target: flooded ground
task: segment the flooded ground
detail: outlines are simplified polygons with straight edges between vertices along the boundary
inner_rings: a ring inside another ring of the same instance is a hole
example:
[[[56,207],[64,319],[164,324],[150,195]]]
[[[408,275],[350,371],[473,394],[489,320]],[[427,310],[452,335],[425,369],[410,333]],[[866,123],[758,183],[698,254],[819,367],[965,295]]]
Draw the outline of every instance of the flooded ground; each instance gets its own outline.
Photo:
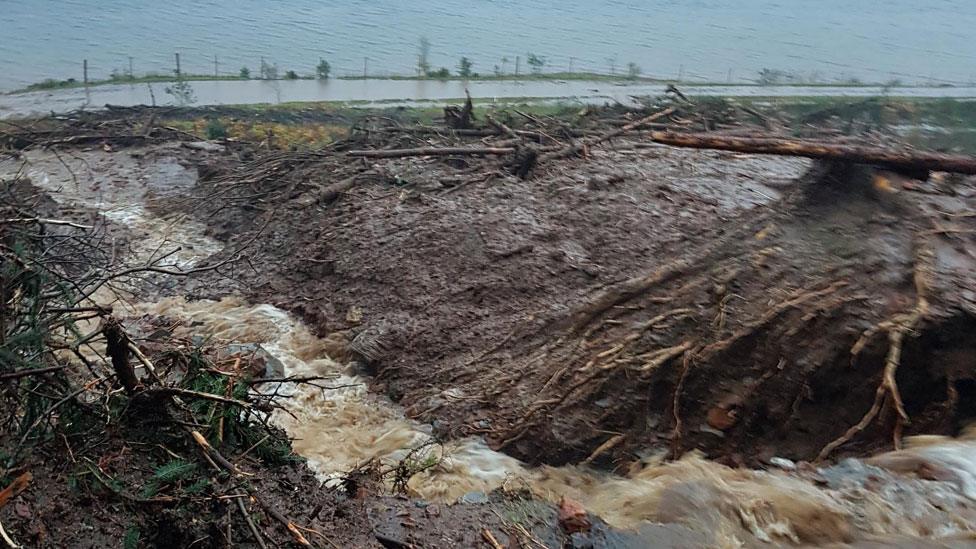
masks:
[[[595,104],[611,102],[632,103],[634,96],[656,96],[664,93],[667,86],[642,82],[621,82],[562,80],[482,81],[392,80],[375,79],[363,80],[332,79],[327,81],[310,80],[250,81],[190,81],[196,105],[274,104],[288,102],[330,101],[360,103],[364,108],[380,102],[388,106],[405,106],[463,98],[466,90],[479,100],[505,102],[526,98]],[[117,85],[0,95],[0,118],[11,118],[82,109],[98,109],[105,106],[168,105],[180,104],[175,97],[165,93],[166,83]],[[879,87],[781,86],[688,86],[681,89],[689,96],[764,97],[873,97],[885,95],[916,98],[976,98],[976,87],[930,87],[886,89]]]
[[[748,547],[765,544],[817,544],[942,538],[964,544],[976,529],[976,447],[969,433],[958,438],[934,437],[916,439],[903,451],[821,467],[772,456],[768,470],[728,467],[692,454],[668,464],[661,453],[648,453],[614,473],[592,469],[588,460],[560,467],[528,465],[488,446],[480,436],[457,437],[428,447],[416,456],[422,461],[430,457],[438,464],[410,478],[411,495],[435,502],[482,501],[488,491],[501,487],[526,487],[537,496],[553,502],[569,496],[614,525],[675,546]],[[175,320],[178,334],[210,340],[213,345],[258,344],[282,365],[283,374],[327,376],[326,388],[304,386],[293,393],[288,412],[276,418],[295,440],[294,447],[325,482],[373,459],[390,465],[433,438],[436,426],[410,417],[384,395],[369,392],[372,379],[356,361],[346,360],[338,339],[317,335],[292,314],[269,304],[251,303],[241,296],[191,301],[178,297],[161,298],[143,286],[129,303],[117,302],[118,313],[135,327],[145,313]],[[62,154],[29,150],[21,162],[4,161],[5,177],[21,169],[65,208],[87,208],[114,224],[116,233],[132,244],[122,252],[136,265],[164,256],[176,267],[198,266],[224,246],[209,235],[207,225],[159,207],[156,201],[198,195],[197,167],[220,159],[222,153],[166,145],[116,150],[98,148]],[[800,176],[806,161],[654,149],[643,152],[627,148],[594,156],[596,166],[558,184],[558,194],[572,197],[570,211],[552,211],[555,220],[588,207],[589,194],[610,192],[617,210],[635,207],[667,224],[687,217],[663,203],[642,207],[620,185],[621,172],[606,172],[601,165],[631,163],[623,172],[657,180],[653,193],[669,192],[690,209],[697,200],[706,204],[710,215],[721,217],[767,205],[779,197],[783,184]],[[537,214],[555,206],[539,202],[519,203],[516,180],[497,188],[491,212],[431,194],[429,199],[450,219],[470,225],[487,221],[497,231],[480,235],[500,246],[505,239],[547,235]],[[366,202],[392,216],[387,227],[413,216],[404,204],[384,203],[393,196],[375,196]],[[561,244],[575,271],[604,261],[568,241]],[[477,398],[456,388],[444,388],[437,397],[446,402]],[[517,234],[504,231],[509,215],[500,215],[509,205],[523,230]],[[416,165],[390,166],[405,177],[421,177]],[[631,233],[620,215],[604,231]],[[423,225],[435,230],[439,226],[429,213]],[[495,255],[508,258],[505,245]],[[389,242],[389,236],[378,235],[376,242]],[[607,252],[634,255],[624,249]]]

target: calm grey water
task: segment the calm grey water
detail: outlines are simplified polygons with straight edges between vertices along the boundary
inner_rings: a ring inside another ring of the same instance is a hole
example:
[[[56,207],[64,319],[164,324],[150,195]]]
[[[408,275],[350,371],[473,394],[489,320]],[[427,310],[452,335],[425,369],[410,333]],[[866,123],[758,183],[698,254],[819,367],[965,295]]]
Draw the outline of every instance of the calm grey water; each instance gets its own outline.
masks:
[[[764,67],[801,72],[829,79],[847,75],[876,82],[899,78],[907,82],[969,83],[976,79],[976,0],[471,0],[168,0],[0,0],[0,89],[13,89],[47,78],[81,78],[82,59],[89,59],[91,78],[106,78],[113,69],[127,70],[132,56],[135,73],[173,70],[173,52],[181,52],[184,72],[213,73],[213,55],[217,55],[221,73],[236,73],[245,64],[256,74],[262,56],[284,69],[311,74],[320,56],[330,60],[338,74],[361,74],[366,56],[370,75],[412,73],[420,35],[432,40],[432,65],[454,68],[462,55],[472,58],[476,71],[491,73],[495,65],[513,72],[515,57],[531,52],[547,57],[546,71],[567,70],[622,71],[628,62],[636,62],[648,75],[710,81],[748,80]]]

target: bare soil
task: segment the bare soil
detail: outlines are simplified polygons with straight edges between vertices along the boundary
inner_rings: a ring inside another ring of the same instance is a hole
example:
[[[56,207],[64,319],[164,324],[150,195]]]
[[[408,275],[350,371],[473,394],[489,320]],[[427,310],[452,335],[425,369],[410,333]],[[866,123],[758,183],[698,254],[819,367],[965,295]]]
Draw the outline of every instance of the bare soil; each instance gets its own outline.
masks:
[[[964,397],[972,392],[974,344],[966,335],[974,327],[973,181],[939,175],[927,182],[864,167],[645,146],[637,137],[622,137],[581,157],[541,164],[527,180],[507,174],[505,162],[464,157],[405,159],[348,159],[329,152],[292,161],[250,165],[203,182],[201,193],[221,200],[219,209],[191,207],[209,220],[213,234],[232,243],[257,239],[249,256],[260,269],[240,269],[235,277],[254,296],[299,313],[324,335],[340,333],[377,380],[376,385],[447,438],[481,433],[496,447],[533,463],[591,462],[624,469],[660,448],[677,455],[695,448],[728,463],[761,462],[775,455],[807,460],[875,451],[910,433],[954,433],[973,413]],[[379,122],[339,147],[401,148],[451,141],[451,137],[413,133]],[[239,181],[247,178],[262,197],[245,205],[227,193],[247,196]],[[895,348],[902,366],[893,368],[897,387],[880,386]],[[323,190],[351,176],[356,182],[336,199]],[[600,119],[584,114],[575,127],[590,130]],[[276,192],[258,172],[278,173]],[[867,414],[865,426],[841,440]]]
[[[445,438],[483,434],[493,446],[532,463],[585,463],[624,472],[654,453],[698,450],[729,464],[755,464],[776,456],[800,460],[831,459],[889,448],[911,433],[954,434],[976,415],[976,339],[975,180],[939,175],[925,182],[868,167],[650,147],[633,133],[574,157],[541,164],[525,179],[512,175],[506,159],[455,157],[372,160],[342,156],[346,149],[493,144],[506,136],[456,136],[444,130],[414,132],[384,120],[359,120],[350,140],[323,151],[256,151],[250,145],[230,144],[220,154],[181,148],[181,162],[203,176],[188,196],[154,198],[152,208],[191,215],[227,247],[212,260],[235,259],[231,268],[153,289],[207,299],[235,292],[297,312],[323,335],[346,341],[347,355],[376,377],[375,389],[388,394]],[[33,488],[0,511],[0,521],[21,541],[42,547],[116,546],[133,526],[155,546],[219,546],[227,524],[192,517],[227,517],[208,497],[171,511],[134,499],[85,473],[81,453],[124,485],[142,485],[157,457],[129,443],[147,426],[135,422],[93,439],[53,440],[38,450]],[[513,512],[548,547],[568,543],[553,507],[516,494],[491,494],[484,503],[440,506],[385,495],[367,479],[335,492],[323,490],[302,463],[254,464],[254,483],[285,514],[341,547],[477,546],[487,527],[507,546]],[[538,125],[502,118],[511,127],[569,138],[573,130],[598,132],[621,122],[611,110]],[[596,546],[640,546],[649,539],[693,547],[697,541],[666,526],[634,535],[608,531],[594,518]],[[288,542],[277,524],[258,523],[270,541]],[[230,514],[235,537],[249,530],[237,512]],[[112,147],[147,141],[132,131]],[[142,112],[134,128],[153,125]],[[168,451],[191,452],[175,443]]]

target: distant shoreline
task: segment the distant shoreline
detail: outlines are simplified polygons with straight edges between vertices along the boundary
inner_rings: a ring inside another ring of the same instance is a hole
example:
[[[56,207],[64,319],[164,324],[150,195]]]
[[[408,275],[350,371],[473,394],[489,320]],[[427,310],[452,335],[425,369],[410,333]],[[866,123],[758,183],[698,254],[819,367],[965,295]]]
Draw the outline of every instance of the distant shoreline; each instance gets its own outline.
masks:
[[[719,87],[726,86],[745,87],[852,88],[921,89],[958,87],[951,84],[895,84],[856,82],[834,82],[802,83],[798,82],[767,84],[751,81],[725,82],[693,81],[683,81],[642,76],[634,77],[591,72],[555,72],[543,73],[485,75],[477,74],[465,77],[457,75],[439,76],[399,75],[336,76],[320,80],[338,80],[353,81],[369,80],[455,82],[481,82],[562,81],[586,81],[610,83],[635,83],[703,87]],[[111,85],[172,84],[182,81],[188,82],[257,81],[276,82],[302,80],[319,80],[316,76],[307,75],[270,79],[245,77],[229,75],[185,74],[179,75],[152,73],[138,76],[114,76],[107,79],[91,80],[87,84],[74,78],[61,80],[49,79],[3,93],[3,95],[16,95],[35,92],[98,87]]]
[[[580,105],[611,103],[628,104],[640,97],[656,96],[667,93],[670,83],[653,80],[610,80],[566,79],[551,74],[524,79],[460,79],[374,78],[362,79],[336,78],[327,80],[297,79],[276,80],[191,78],[188,74],[179,84],[170,79],[154,79],[141,82],[115,82],[105,85],[44,90],[25,93],[0,95],[0,119],[23,118],[51,112],[68,112],[79,109],[96,109],[108,106],[170,106],[265,105],[332,102],[360,106],[386,105],[398,107],[439,104],[470,94],[480,102],[501,104],[521,101],[544,102],[561,101]],[[699,85],[680,83],[677,88],[690,97],[722,96],[729,97],[818,97],[841,96],[866,98],[875,96],[929,98],[934,100],[955,99],[969,103],[976,102],[976,87],[811,86]]]

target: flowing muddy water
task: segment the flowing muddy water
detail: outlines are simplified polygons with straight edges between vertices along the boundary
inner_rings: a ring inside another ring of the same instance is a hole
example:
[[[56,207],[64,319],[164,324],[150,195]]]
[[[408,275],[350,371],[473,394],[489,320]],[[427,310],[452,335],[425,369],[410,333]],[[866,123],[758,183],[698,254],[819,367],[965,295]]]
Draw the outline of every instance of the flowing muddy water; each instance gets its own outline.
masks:
[[[552,502],[568,496],[617,527],[646,529],[653,524],[671,524],[683,538],[701,546],[731,547],[752,546],[757,542],[802,543],[838,542],[869,537],[956,537],[976,531],[976,435],[955,440],[942,437],[917,438],[907,450],[819,469],[782,460],[770,471],[731,469],[693,455],[669,464],[648,453],[623,476],[573,466],[533,468],[487,447],[479,438],[466,438],[425,449],[440,463],[410,479],[408,486],[415,496],[436,501],[479,500],[479,494],[499,487],[526,488]],[[289,414],[278,413],[274,418],[295,439],[294,448],[327,483],[369,460],[394,463],[431,439],[431,426],[408,419],[396,403],[368,391],[368,381],[351,366],[330,359],[335,342],[316,336],[293,315],[266,304],[250,304],[238,297],[190,302],[179,296],[156,300],[147,295],[137,305],[117,308],[135,324],[142,314],[161,315],[179,322],[178,335],[204,337],[217,346],[257,343],[283,364],[284,374],[326,376],[329,389],[287,385]],[[195,180],[195,170],[180,162],[181,150],[162,148],[113,153],[100,150],[84,151],[60,158],[49,152],[27,152],[24,172],[65,208],[93,208],[126,230],[133,242],[130,263],[141,263],[180,247],[169,259],[190,268],[221,246],[205,236],[202,224],[157,216],[146,203],[159,195],[187,193]],[[5,178],[17,172],[22,166],[7,162],[0,170]],[[442,398],[464,398],[447,390]]]

